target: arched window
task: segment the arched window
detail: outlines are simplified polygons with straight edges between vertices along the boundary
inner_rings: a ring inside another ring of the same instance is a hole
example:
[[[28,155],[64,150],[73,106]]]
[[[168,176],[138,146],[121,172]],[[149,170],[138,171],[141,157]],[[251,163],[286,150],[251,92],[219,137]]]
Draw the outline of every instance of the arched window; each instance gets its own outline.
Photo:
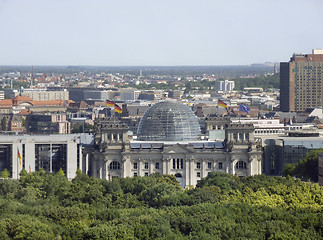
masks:
[[[120,169],[120,163],[116,161],[114,161],[110,163],[109,168],[111,170],[115,170]]]
[[[236,169],[246,169],[247,165],[246,167],[246,162],[242,161],[240,161],[236,163]]]

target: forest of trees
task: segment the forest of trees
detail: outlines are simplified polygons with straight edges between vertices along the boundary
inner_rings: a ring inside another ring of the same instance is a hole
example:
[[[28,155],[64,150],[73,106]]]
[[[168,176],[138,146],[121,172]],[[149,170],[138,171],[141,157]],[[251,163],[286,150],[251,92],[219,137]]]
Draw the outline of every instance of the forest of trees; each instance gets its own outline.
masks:
[[[281,177],[271,177],[262,175],[250,177],[239,177],[213,172],[199,182],[197,187],[185,190],[181,189],[175,177],[155,174],[145,177],[123,178],[117,178],[110,181],[92,178],[78,171],[76,178],[69,182],[61,170],[56,174],[46,173],[42,170],[38,172],[28,173],[23,170],[19,180],[9,179],[0,181],[0,239],[204,239],[322,239],[323,229],[323,187],[313,183]]]
[[[188,93],[193,90],[197,90],[202,92],[207,91],[216,90],[216,81],[211,81],[206,79],[198,81],[193,81],[183,80],[183,85],[178,86],[178,85],[175,86],[174,82],[170,81],[166,83],[153,83],[151,84],[141,83],[137,85],[133,83],[131,84],[125,85],[122,87],[130,87],[140,89],[150,90],[155,89],[171,90],[178,89],[184,89],[185,93]],[[229,79],[235,82],[235,86],[234,90],[242,90],[246,87],[261,87],[266,90],[270,88],[280,89],[280,78],[279,73],[273,75],[269,75],[257,76],[253,78],[244,78],[238,77],[240,78]],[[225,79],[219,79],[218,81]]]

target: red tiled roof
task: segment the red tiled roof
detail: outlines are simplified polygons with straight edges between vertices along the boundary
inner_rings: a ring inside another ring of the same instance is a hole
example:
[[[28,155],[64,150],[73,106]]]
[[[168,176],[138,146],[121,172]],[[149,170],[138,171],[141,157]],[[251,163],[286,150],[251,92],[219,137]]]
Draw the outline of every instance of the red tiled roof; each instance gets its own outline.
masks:
[[[18,95],[14,98],[14,100],[19,101],[29,101],[27,102],[33,101],[30,97],[26,96],[22,96]]]

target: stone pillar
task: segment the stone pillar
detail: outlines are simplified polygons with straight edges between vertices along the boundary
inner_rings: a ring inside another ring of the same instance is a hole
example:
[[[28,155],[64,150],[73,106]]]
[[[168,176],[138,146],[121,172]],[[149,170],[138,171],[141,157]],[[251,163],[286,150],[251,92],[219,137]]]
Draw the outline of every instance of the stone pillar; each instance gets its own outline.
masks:
[[[138,159],[138,176],[142,176],[142,159]]]
[[[101,180],[102,178],[102,172],[103,168],[102,170],[103,162],[102,158],[100,158],[100,160],[98,162],[99,166],[98,167],[99,172],[98,176]]]
[[[126,172],[125,172],[127,168],[126,163],[126,158],[124,157],[123,156],[120,168],[120,174],[122,178],[126,177]]]
[[[207,177],[206,176],[206,165],[205,167],[206,163],[202,158],[201,160],[201,178]]]
[[[252,170],[254,162],[254,161],[253,157],[250,157],[249,155],[247,170],[247,174],[248,176],[252,176],[253,174],[253,170]]]
[[[236,160],[233,158],[232,157],[230,164],[230,171],[231,169],[230,174],[235,175],[235,168]]]
[[[185,187],[189,186],[190,182],[190,160],[191,159],[187,158],[183,160],[185,161],[184,165],[183,177],[182,181],[183,179],[183,186]]]
[[[170,165],[171,160],[169,157],[166,161],[166,173],[167,175],[170,174],[171,164]]]
[[[255,174],[262,174],[262,169],[261,162],[261,158],[257,158],[258,168],[258,172]]]
[[[90,174],[88,173],[89,169],[89,154],[86,154],[85,161],[85,174]]]
[[[149,158],[149,175],[155,172],[153,171],[154,169],[154,163],[151,158],[150,160]]]
[[[190,159],[190,164],[189,162],[190,167],[190,171],[189,175],[190,177],[190,181],[189,186],[195,186],[197,182],[195,173],[194,168],[195,170],[194,163],[194,159]]]
[[[223,165],[223,169],[225,169],[225,173],[229,173],[228,174],[230,173],[230,168],[229,170],[231,161],[231,155],[227,155],[226,158],[226,159],[223,163],[224,167]]]
[[[161,165],[162,174],[166,174],[167,163],[167,159],[163,158],[162,161],[162,167]]]
[[[110,172],[109,165],[112,161],[105,161],[104,164],[103,175],[103,179],[106,179],[111,180],[111,176],[109,179]]]

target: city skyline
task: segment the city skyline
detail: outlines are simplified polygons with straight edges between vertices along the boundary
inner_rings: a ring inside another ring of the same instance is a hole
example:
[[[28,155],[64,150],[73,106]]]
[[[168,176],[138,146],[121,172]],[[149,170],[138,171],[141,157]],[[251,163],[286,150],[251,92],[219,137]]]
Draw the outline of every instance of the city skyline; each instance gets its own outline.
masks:
[[[288,61],[291,55],[296,52],[309,52],[313,49],[322,48],[323,33],[318,30],[323,19],[320,9],[323,5],[321,1],[315,0],[305,1],[274,1],[262,2],[251,0],[241,2],[235,1],[168,1],[157,2],[145,0],[135,1],[124,0],[119,2],[94,0],[90,3],[86,1],[41,1],[37,0],[23,1],[16,0],[12,1],[0,0],[0,27],[2,34],[0,41],[0,65],[55,65],[124,66],[165,66],[246,65],[256,63]]]

